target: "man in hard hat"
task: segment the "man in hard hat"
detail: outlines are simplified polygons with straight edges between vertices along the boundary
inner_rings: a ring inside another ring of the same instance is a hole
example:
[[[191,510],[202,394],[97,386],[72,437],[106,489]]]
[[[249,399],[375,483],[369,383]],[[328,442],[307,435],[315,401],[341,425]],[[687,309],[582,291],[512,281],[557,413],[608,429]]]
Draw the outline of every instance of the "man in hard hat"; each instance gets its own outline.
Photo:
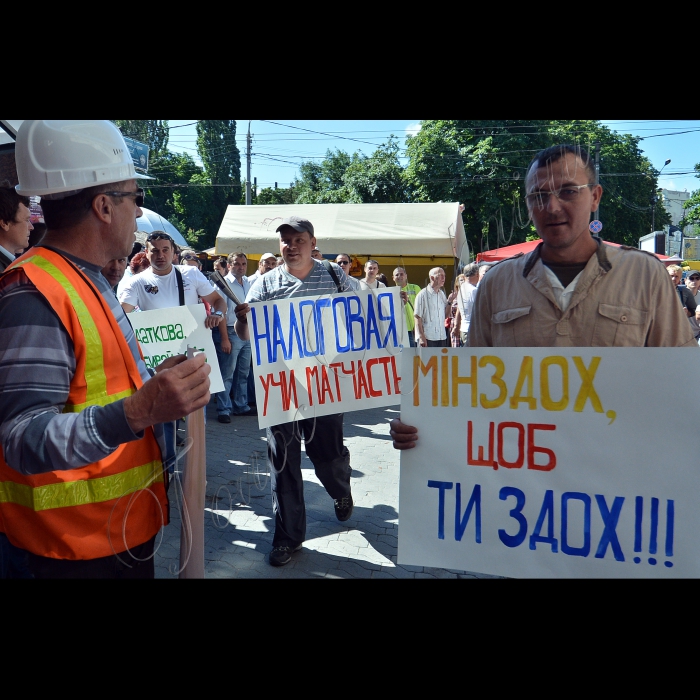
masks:
[[[209,400],[209,370],[203,356],[168,358],[150,379],[129,323],[101,270],[110,260],[130,254],[144,195],[122,136],[110,121],[24,121],[18,132],[16,150],[19,195],[41,195],[47,232],[42,242],[10,265],[0,280],[0,436],[0,529],[14,546],[29,551],[29,567],[36,578],[153,578],[153,541],[168,515],[161,425],[205,406]]]
[[[28,245],[30,233],[33,229],[29,207],[30,203],[29,198],[18,194],[8,181],[2,181],[0,185],[0,273],[15,259],[16,250],[24,250]]]

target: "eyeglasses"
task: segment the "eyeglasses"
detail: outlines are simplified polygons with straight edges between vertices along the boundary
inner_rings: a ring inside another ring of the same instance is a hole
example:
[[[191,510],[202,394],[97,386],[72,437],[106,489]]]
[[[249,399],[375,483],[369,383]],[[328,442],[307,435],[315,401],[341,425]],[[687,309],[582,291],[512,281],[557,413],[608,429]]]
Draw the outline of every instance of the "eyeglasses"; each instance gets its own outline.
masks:
[[[167,234],[163,232],[153,232],[147,236],[147,243],[152,241],[161,239],[168,240],[173,242],[172,237]]]
[[[181,257],[185,260],[199,260],[197,256],[190,254],[185,254],[185,255]]]
[[[689,280],[696,281],[700,280],[700,276],[693,276],[686,278]]]
[[[556,192],[548,191],[539,191],[528,194],[525,198],[528,205],[532,207],[537,206],[540,210],[545,208],[548,204],[551,196],[556,197],[559,201],[570,202],[574,202],[579,198],[581,190],[587,188],[597,186],[593,183],[589,183],[584,185],[571,185],[563,188]]]
[[[338,261],[337,264],[339,265],[343,265],[343,266],[351,264],[347,261]]]
[[[144,204],[144,191],[142,188],[138,188],[135,192],[125,192],[121,191],[117,192],[110,191],[101,193],[112,197],[134,197],[136,206],[141,208]]]

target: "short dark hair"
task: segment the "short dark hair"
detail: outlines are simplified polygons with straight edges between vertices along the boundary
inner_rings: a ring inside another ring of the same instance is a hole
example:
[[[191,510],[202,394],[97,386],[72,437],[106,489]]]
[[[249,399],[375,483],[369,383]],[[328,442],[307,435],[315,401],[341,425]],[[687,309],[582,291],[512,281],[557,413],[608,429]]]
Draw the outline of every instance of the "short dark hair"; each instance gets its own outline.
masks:
[[[353,260],[354,259],[350,255],[345,253],[341,253],[341,254],[336,255],[336,258],[342,256],[346,257],[351,264]]]
[[[572,154],[581,159],[588,174],[589,184],[595,184],[596,178],[596,173],[595,166],[587,150],[580,146],[569,144],[559,144],[561,145],[552,146],[537,153],[529,165],[526,172],[526,181],[533,166],[539,169],[559,160],[568,154]]]
[[[247,262],[247,257],[245,253],[241,252],[235,252],[230,254],[229,255],[227,259],[228,263],[229,264],[233,264],[233,261],[235,257],[244,257]],[[226,260],[223,261],[226,262]]]
[[[45,223],[48,229],[62,229],[77,225],[85,219],[92,206],[93,199],[99,194],[114,190],[116,183],[109,183],[87,188],[72,196],[56,200],[41,197],[41,206]],[[123,203],[124,198],[115,198],[114,202],[117,207]]]
[[[19,195],[9,181],[5,180],[0,183],[0,219],[6,223],[15,222],[20,203],[29,209],[30,203],[29,197]]]

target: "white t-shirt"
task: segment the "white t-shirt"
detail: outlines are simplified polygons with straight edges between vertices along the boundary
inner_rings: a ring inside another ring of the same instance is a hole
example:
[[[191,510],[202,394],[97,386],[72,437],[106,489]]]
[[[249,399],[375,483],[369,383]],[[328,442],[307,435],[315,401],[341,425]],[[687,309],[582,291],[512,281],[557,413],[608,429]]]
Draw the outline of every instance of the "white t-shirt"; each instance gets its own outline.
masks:
[[[143,311],[173,307],[179,306],[179,293],[174,265],[169,274],[165,275],[156,275],[152,267],[130,278],[119,296],[119,301],[137,307]],[[217,290],[195,266],[177,266],[182,275],[185,305],[198,304],[198,297],[206,297]]]
[[[447,298],[442,290],[436,292],[429,286],[420,291],[416,297],[414,309],[414,316],[418,316],[422,319],[425,336],[428,340],[435,341],[443,340],[446,338],[445,325],[445,309],[447,302]]]
[[[374,284],[370,285],[363,279],[358,280],[359,286],[361,290],[377,289],[386,287],[386,285],[378,280],[375,279]]]

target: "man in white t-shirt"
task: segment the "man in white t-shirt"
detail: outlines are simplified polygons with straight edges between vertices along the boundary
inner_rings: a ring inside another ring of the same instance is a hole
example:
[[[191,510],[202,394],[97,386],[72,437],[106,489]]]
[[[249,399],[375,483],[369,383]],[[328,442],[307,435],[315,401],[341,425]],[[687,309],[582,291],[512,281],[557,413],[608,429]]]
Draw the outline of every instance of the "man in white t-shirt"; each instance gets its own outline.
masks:
[[[212,329],[224,321],[227,308],[226,303],[218,293],[215,288],[197,268],[189,265],[177,266],[172,264],[174,251],[173,240],[167,233],[155,231],[147,237],[147,256],[152,267],[132,277],[122,290],[119,299],[125,312],[130,313],[136,307],[144,311],[197,304],[200,297],[209,303],[213,309],[212,314],[206,317],[205,326]],[[184,304],[180,303],[180,289],[181,285]]]
[[[383,288],[387,285],[375,279],[379,273],[379,266],[376,260],[369,260],[365,265],[365,278],[359,280],[360,288],[364,290],[369,289],[374,289]]]
[[[458,304],[452,331],[451,333],[453,338],[459,338],[462,346],[468,346],[468,333],[472,310],[477,291],[477,287],[479,280],[479,266],[475,263],[471,263],[464,268],[463,273],[467,280],[461,284],[458,294]]]
[[[416,295],[414,310],[414,317],[416,321],[415,333],[417,344],[422,347],[443,347],[447,346],[445,327],[447,304],[447,299],[442,289],[445,282],[445,271],[441,268],[434,268],[429,271],[430,285]]]

